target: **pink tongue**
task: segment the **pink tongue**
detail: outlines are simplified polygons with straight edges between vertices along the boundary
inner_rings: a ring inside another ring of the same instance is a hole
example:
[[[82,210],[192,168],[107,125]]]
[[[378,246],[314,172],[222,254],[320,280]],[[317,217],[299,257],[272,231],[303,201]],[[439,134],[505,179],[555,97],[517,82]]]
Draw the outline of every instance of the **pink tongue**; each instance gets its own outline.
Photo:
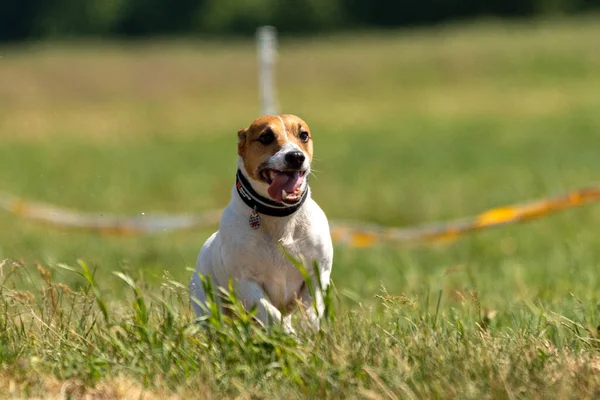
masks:
[[[274,201],[282,202],[282,190],[284,190],[288,193],[292,193],[296,191],[302,184],[304,179],[304,175],[301,176],[298,171],[292,172],[276,172],[272,182],[268,189],[268,193]]]

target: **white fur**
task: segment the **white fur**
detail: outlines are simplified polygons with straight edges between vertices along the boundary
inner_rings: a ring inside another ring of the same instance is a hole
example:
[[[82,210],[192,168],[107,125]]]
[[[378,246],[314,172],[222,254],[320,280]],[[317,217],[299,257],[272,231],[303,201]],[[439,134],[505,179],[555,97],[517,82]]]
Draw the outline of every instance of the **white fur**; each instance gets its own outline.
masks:
[[[280,121],[282,125],[284,134],[286,138],[286,142],[289,142],[289,138],[285,124],[281,116],[277,116],[277,117]]]
[[[274,217],[260,214],[261,224],[258,229],[252,229],[248,221],[252,210],[240,199],[234,185],[231,200],[223,213],[218,231],[206,241],[199,254],[195,270],[190,283],[190,294],[196,316],[204,315],[206,310],[197,303],[203,304],[207,298],[198,274],[209,277],[214,285],[227,288],[229,280],[233,281],[236,293],[246,307],[257,306],[259,321],[264,324],[281,323],[287,331],[292,332],[291,314],[299,300],[304,307],[310,324],[317,330],[324,308],[323,299],[312,266],[315,261],[318,267],[318,276],[324,288],[328,287],[333,259],[333,250],[328,221],[323,211],[310,196],[310,190],[305,179],[302,188],[308,191],[308,198],[294,214],[286,217]],[[315,297],[316,309],[312,306],[313,300],[301,274],[280,249],[277,242],[294,257],[305,261],[317,292]],[[258,193],[267,197],[267,184],[248,179],[252,186]],[[240,158],[237,163],[240,170],[248,178]]]

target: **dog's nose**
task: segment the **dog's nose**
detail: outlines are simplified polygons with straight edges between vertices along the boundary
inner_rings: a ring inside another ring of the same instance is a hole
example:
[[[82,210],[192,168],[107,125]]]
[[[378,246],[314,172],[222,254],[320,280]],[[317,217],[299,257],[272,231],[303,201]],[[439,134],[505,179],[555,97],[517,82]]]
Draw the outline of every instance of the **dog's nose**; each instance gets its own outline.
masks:
[[[290,168],[298,168],[302,166],[305,160],[305,156],[303,152],[299,151],[293,151],[286,153],[285,158],[286,162]]]

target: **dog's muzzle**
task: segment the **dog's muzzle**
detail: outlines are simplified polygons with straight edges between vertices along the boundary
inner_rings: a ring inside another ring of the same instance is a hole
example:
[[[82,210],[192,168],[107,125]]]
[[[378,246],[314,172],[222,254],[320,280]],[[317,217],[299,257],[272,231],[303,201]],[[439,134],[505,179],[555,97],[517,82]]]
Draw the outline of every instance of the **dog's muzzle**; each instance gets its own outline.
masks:
[[[299,151],[291,151],[287,153],[286,153],[284,158],[287,165],[289,169],[299,169],[303,166],[306,159],[306,157],[303,152]]]

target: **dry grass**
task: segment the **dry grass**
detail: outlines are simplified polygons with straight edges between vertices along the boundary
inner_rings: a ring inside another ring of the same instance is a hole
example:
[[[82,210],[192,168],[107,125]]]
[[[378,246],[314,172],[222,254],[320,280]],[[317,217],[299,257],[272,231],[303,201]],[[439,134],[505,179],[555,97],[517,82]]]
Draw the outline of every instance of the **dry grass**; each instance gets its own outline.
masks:
[[[51,375],[39,375],[31,369],[26,377],[5,373],[0,376],[0,388],[3,388],[0,399],[60,400],[70,399],[85,400],[162,400],[205,399],[212,398],[208,389],[198,392],[189,392],[183,391],[176,395],[171,391],[160,389],[150,390],[134,379],[122,376],[103,380],[97,383],[92,387],[80,380],[60,380]]]

